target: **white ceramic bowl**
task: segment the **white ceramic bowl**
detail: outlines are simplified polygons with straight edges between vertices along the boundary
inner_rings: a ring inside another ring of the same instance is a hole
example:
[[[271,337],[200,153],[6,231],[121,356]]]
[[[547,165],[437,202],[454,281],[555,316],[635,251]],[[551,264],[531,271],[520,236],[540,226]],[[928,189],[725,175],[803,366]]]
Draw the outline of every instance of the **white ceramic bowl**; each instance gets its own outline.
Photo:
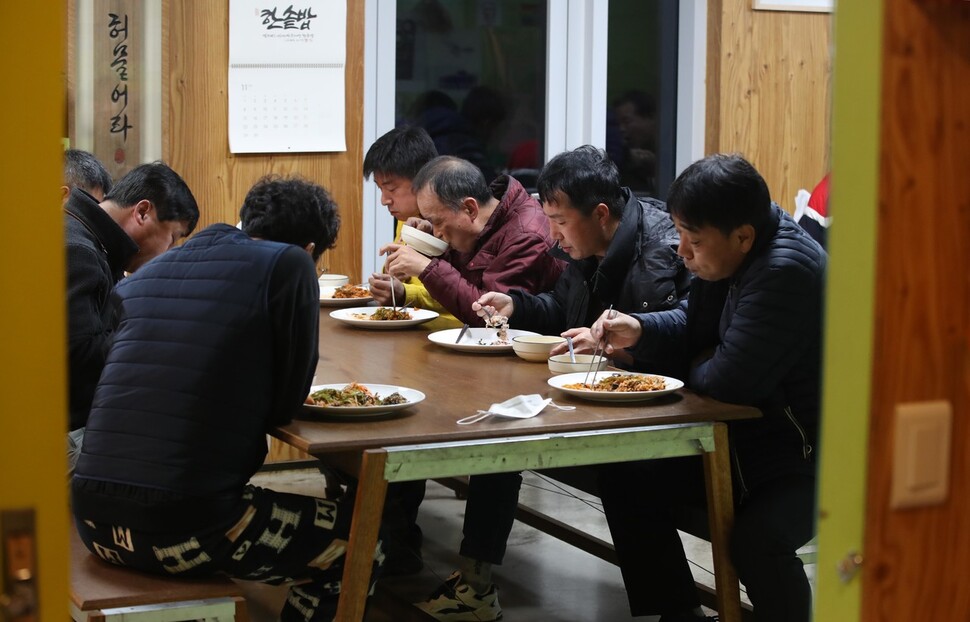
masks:
[[[550,351],[557,345],[565,342],[565,338],[558,336],[534,335],[522,335],[513,337],[512,342],[513,350],[519,357],[532,362],[544,362],[548,360]]]
[[[606,369],[608,361],[604,356],[596,356],[597,362],[593,363],[593,354],[575,354],[576,363],[571,362],[569,354],[560,354],[548,358],[548,367],[553,374],[557,374],[583,372],[590,370],[595,371],[601,371]]]
[[[414,227],[405,224],[402,228],[401,237],[404,243],[425,255],[431,257],[439,256],[448,249],[448,245],[445,241],[441,240]]]
[[[339,287],[349,283],[349,277],[346,275],[325,273],[318,278],[320,288],[329,287]]]

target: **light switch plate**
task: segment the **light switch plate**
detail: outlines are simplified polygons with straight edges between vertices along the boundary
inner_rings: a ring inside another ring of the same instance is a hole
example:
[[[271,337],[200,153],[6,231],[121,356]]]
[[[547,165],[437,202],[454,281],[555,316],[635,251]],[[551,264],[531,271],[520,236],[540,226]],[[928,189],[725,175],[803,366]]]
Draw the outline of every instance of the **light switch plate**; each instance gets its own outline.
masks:
[[[945,501],[948,493],[951,445],[952,407],[948,401],[940,401],[898,404],[895,411],[895,426],[891,496],[890,505],[895,509],[931,505]]]

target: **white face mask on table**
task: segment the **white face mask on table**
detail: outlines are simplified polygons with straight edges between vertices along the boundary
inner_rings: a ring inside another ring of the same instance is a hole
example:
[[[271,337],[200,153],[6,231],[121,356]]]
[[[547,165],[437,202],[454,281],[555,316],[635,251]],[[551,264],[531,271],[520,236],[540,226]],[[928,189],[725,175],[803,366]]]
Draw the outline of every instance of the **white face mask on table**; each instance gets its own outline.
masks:
[[[488,410],[480,410],[474,415],[460,419],[456,423],[460,425],[467,425],[481,421],[491,416],[496,416],[522,419],[534,417],[540,413],[545,407],[550,405],[560,410],[574,410],[575,406],[560,406],[552,402],[551,398],[543,398],[538,394],[530,394],[526,395],[519,395],[500,403],[493,403]]]

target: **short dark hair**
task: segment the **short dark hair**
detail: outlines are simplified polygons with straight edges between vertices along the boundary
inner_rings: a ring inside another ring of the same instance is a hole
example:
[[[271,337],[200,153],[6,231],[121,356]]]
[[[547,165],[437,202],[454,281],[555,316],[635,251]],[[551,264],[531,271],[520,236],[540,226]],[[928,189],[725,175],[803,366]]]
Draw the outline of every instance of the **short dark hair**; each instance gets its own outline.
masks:
[[[240,211],[241,226],[244,232],[253,237],[305,247],[310,243],[314,243],[312,256],[315,261],[324,251],[333,247],[339,231],[340,221],[337,205],[325,188],[296,176],[287,178],[271,175],[260,179],[249,190]]]
[[[542,169],[537,180],[537,190],[541,201],[545,203],[556,203],[558,194],[565,195],[574,207],[587,216],[591,214],[596,205],[602,203],[608,206],[611,215],[616,218],[622,217],[625,205],[620,182],[620,176],[616,165],[604,150],[590,145],[584,145],[572,150],[561,153],[552,158]]]
[[[429,187],[444,205],[456,212],[462,210],[462,201],[469,196],[482,204],[488,203],[493,197],[483,174],[477,166],[466,160],[453,156],[439,156],[426,164],[412,180],[412,189],[416,194],[425,187]]]
[[[105,201],[111,201],[123,208],[132,207],[142,200],[149,200],[154,207],[160,221],[178,221],[187,223],[187,234],[193,231],[199,219],[199,210],[194,196],[182,178],[164,162],[157,161],[137,166],[123,176],[105,196]]]
[[[367,151],[363,164],[363,172],[365,179],[370,178],[375,172],[396,175],[412,180],[426,163],[439,155],[432,139],[426,130],[419,126],[406,126],[392,129],[377,139]]]
[[[742,225],[750,224],[759,232],[768,219],[771,208],[771,199],[766,183],[760,173],[746,160],[738,154],[714,154],[693,163],[678,176],[671,186],[668,194],[667,203],[670,213],[691,227],[713,226],[726,235]]]
[[[102,194],[106,194],[112,189],[112,180],[110,174],[101,162],[91,153],[77,149],[69,149],[64,152],[64,185],[70,188],[79,188],[90,193],[94,190],[100,189]]]

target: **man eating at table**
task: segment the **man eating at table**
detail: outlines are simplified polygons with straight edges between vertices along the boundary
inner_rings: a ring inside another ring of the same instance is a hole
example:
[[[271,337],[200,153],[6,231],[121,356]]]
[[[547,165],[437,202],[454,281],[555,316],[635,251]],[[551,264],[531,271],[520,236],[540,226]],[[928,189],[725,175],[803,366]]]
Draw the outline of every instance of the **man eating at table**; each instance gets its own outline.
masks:
[[[672,184],[667,203],[680,236],[679,253],[694,276],[688,301],[679,309],[657,314],[601,316],[592,327],[592,338],[605,340],[607,353],[626,346],[641,355],[679,360],[689,388],[725,402],[755,406],[762,410],[762,418],[729,423],[736,513],[731,538],[731,557],[754,608],[755,620],[767,622],[808,622],[812,592],[796,550],[811,539],[814,524],[815,454],[819,413],[821,329],[826,253],[787,213],[771,203],[766,183],[752,165],[737,155],[713,155],[692,164]],[[662,622],[701,620],[696,588],[673,518],[681,508],[705,508],[705,486],[699,458],[688,457],[604,467],[598,484],[634,616],[660,613]]]
[[[72,484],[73,510],[79,535],[89,550],[109,562],[159,574],[195,577],[216,574],[270,583],[308,578],[308,582],[291,586],[279,619],[286,621],[334,619],[351,516],[349,503],[265,490],[247,483],[267,456],[266,432],[291,420],[307,396],[318,357],[319,291],[314,263],[335,241],[339,226],[337,207],[324,188],[300,179],[265,178],[249,190],[241,210],[242,231],[224,223],[210,226],[179,248],[140,269],[116,288],[122,319],[95,394],[82,452]],[[371,581],[375,580],[382,556],[378,546]]]
[[[438,155],[434,142],[425,130],[417,125],[392,129],[377,139],[367,151],[363,165],[364,179],[372,176],[380,192],[380,201],[395,219],[395,241],[400,241],[402,228],[410,220],[421,219],[412,181],[422,167]],[[460,322],[432,297],[417,276],[401,280],[384,273],[375,273],[368,278],[370,293],[379,304],[386,306],[396,302],[439,312],[439,317],[422,325],[426,330],[438,330],[461,326]]]
[[[200,216],[196,200],[182,178],[163,162],[152,162],[135,167],[112,187],[106,170],[90,153],[71,150],[65,157],[65,183],[72,186],[63,205],[67,262],[69,398],[68,473],[72,472],[83,443],[84,430],[93,397],[117,320],[111,300],[112,290],[127,272],[132,273],[193,231]],[[101,201],[87,190],[96,192],[99,188],[107,193]]]
[[[532,292],[545,291],[553,286],[564,268],[563,262],[547,253],[553,244],[548,221],[540,206],[517,180],[507,175],[498,176],[489,186],[479,169],[468,161],[452,156],[439,156],[424,166],[412,182],[421,215],[428,222],[434,235],[452,246],[440,257],[428,258],[411,247],[395,244],[386,246],[386,271],[399,279],[416,276],[420,279],[434,299],[461,321],[470,325],[481,326],[485,323],[470,307],[486,291],[507,291],[513,287]]]
[[[658,311],[674,308],[686,294],[689,275],[676,251],[679,238],[661,200],[637,198],[628,188],[621,187],[618,169],[604,150],[588,145],[557,155],[544,166],[536,182],[544,213],[549,217],[552,238],[558,243],[549,253],[567,262],[567,267],[553,288],[537,295],[518,289],[485,293],[471,307],[480,314],[493,313],[510,318],[508,323],[520,329],[572,337],[577,352],[591,352],[595,346],[588,327],[607,306],[627,311]],[[518,472],[471,476],[469,480],[458,571],[452,574],[438,591],[418,607],[443,621],[469,619],[494,620],[501,616],[496,587],[492,581],[492,566],[502,562],[514,519],[522,477]],[[615,363],[633,365],[633,359],[618,350]]]

